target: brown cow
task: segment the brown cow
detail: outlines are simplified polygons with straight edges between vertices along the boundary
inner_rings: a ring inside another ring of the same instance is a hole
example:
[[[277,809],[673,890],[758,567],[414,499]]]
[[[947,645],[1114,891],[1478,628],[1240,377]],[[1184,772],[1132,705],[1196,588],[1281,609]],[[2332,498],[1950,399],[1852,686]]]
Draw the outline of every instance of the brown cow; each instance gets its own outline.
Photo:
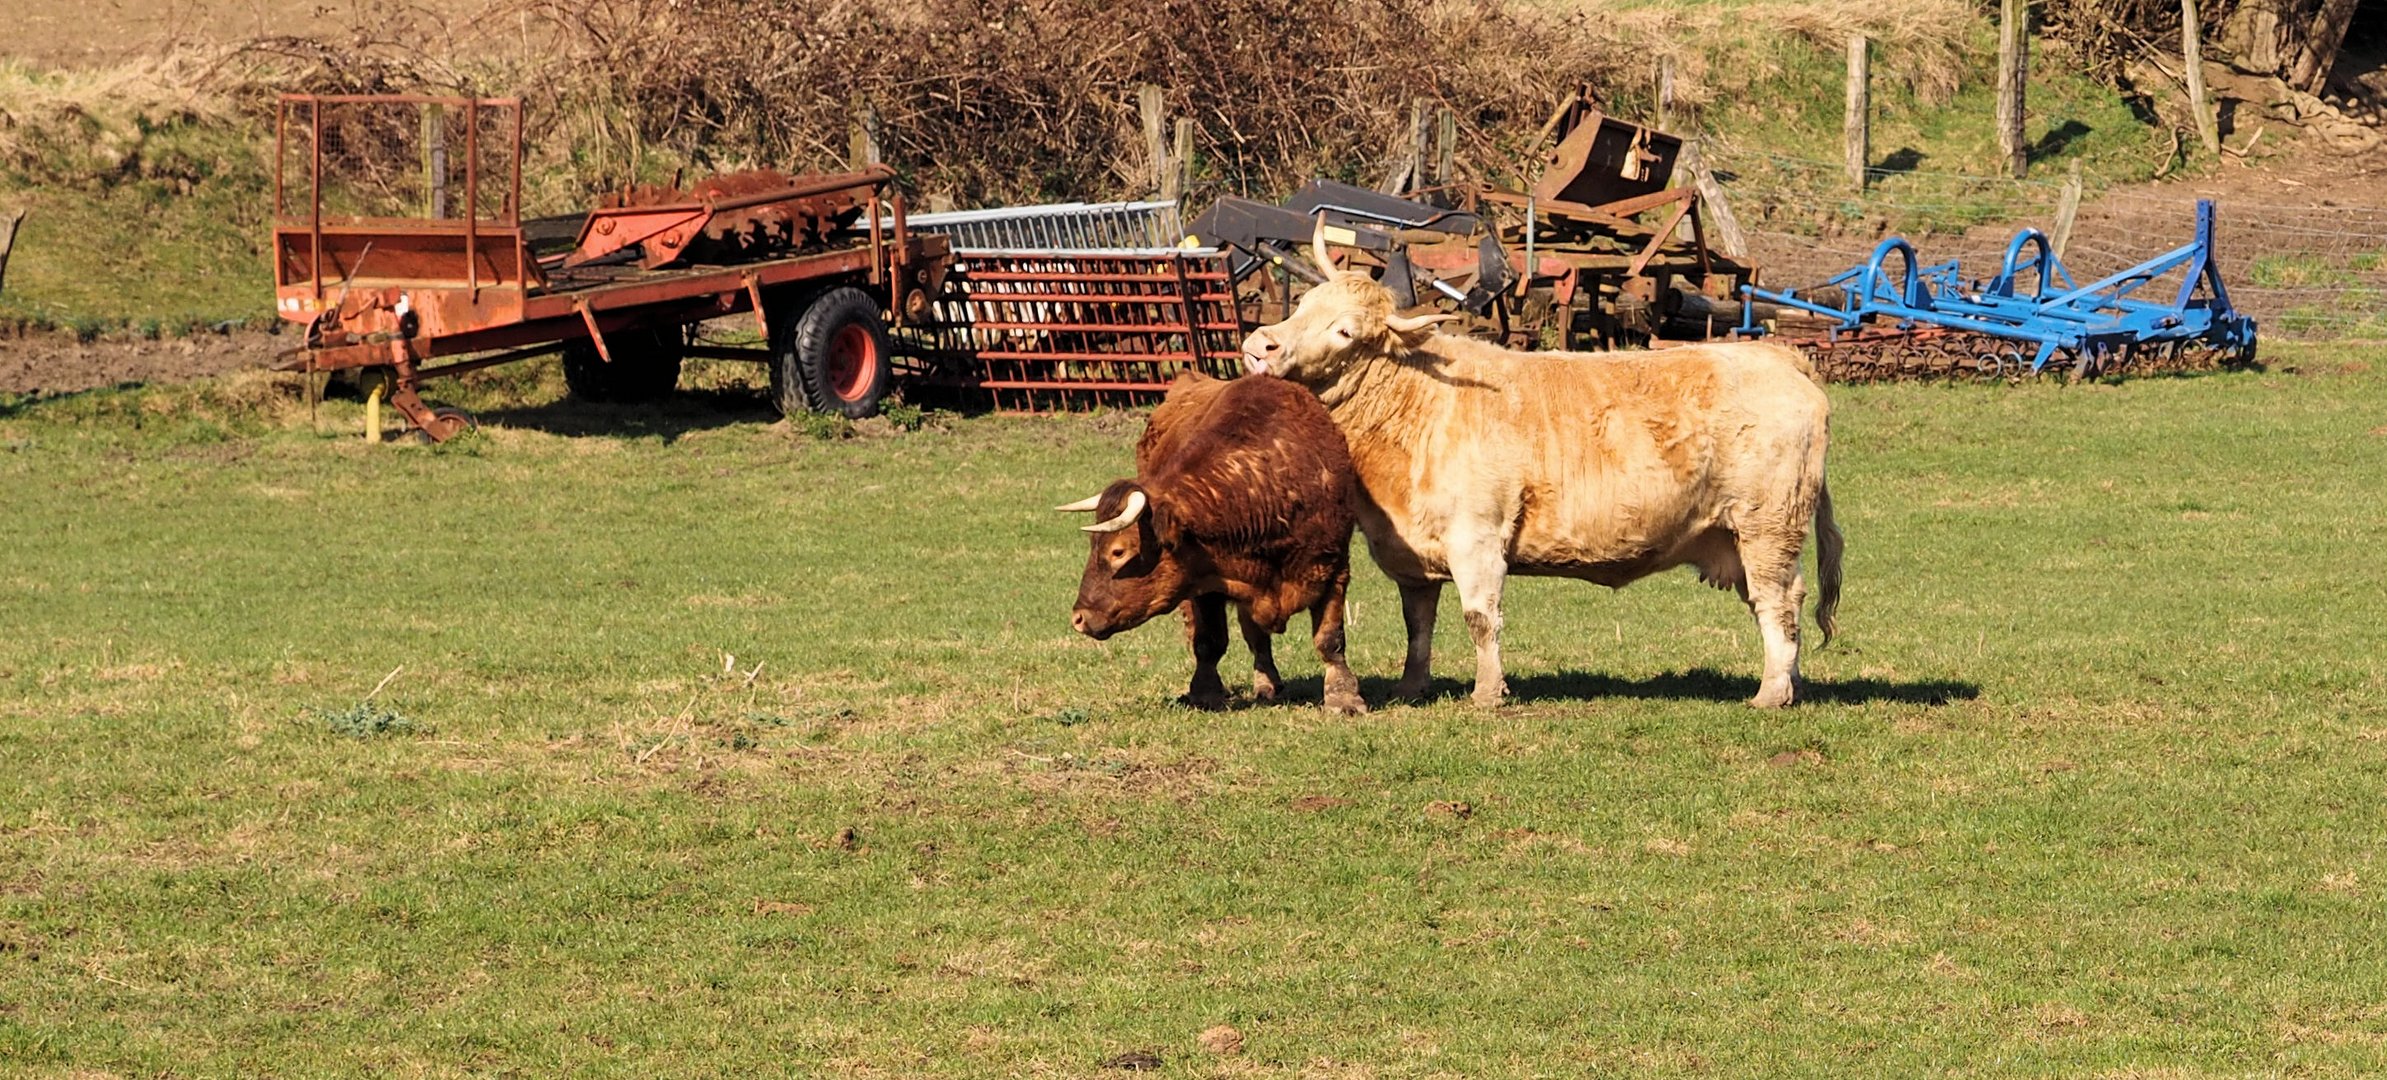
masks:
[[[1271,634],[1282,633],[1293,613],[1307,608],[1325,671],[1324,708],[1347,714],[1366,710],[1344,657],[1344,609],[1356,486],[1345,440],[1312,394],[1276,379],[1222,380],[1190,373],[1179,378],[1152,416],[1136,450],[1137,479],[1115,481],[1097,496],[1055,509],[1096,512],[1099,522],[1085,527],[1092,543],[1071,622],[1077,630],[1100,641],[1182,606],[1197,667],[1185,701],[1201,709],[1223,708],[1226,693],[1216,667],[1227,647],[1226,604],[1236,605],[1244,640],[1254,655],[1254,698],[1273,701],[1281,681],[1273,659]]]
[[[1433,331],[1443,316],[1397,315],[1393,295],[1364,273],[1336,271],[1324,246],[1322,225],[1312,253],[1331,279],[1309,291],[1287,320],[1252,331],[1244,345],[1247,367],[1315,390],[1348,440],[1363,491],[1359,517],[1373,557],[1401,589],[1410,646],[1399,693],[1412,698],[1425,692],[1441,582],[1455,582],[1476,650],[1475,702],[1496,705],[1505,689],[1498,640],[1504,579],[1511,574],[1562,575],[1616,587],[1674,566],[1693,565],[1707,583],[1738,591],[1755,616],[1764,644],[1764,673],[1752,705],[1789,705],[1796,694],[1802,547],[1811,522],[1817,535],[1820,591],[1814,617],[1829,641],[1841,585],[1842,544],[1825,479],[1829,404],[1806,360],[1794,349],[1766,343],[1728,343],[1619,354],[1523,353]]]

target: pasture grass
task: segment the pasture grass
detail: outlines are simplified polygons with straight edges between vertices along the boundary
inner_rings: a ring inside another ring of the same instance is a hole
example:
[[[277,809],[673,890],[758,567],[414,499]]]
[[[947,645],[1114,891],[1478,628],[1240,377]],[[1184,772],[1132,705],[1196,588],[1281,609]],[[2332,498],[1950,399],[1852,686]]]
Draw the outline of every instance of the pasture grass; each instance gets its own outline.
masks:
[[[1344,719],[1319,714],[1317,663],[1297,635],[1279,647],[1296,702],[1203,715],[1174,706],[1189,665],[1173,624],[1091,643],[1066,627],[1083,542],[1056,505],[1122,472],[1140,416],[974,417],[800,434],[719,370],[659,410],[568,405],[546,369],[497,370],[449,392],[488,426],[438,450],[360,444],[353,402],[308,411],[258,379],[0,403],[0,1053],[9,1074],[1084,1076],[1156,1057],[1165,1076],[2357,1076],[2387,1068],[2387,801],[2387,576],[2380,505],[2387,460],[2387,351],[2302,349],[2263,372],[2090,385],[1837,387],[1832,478],[1850,548],[1842,640],[1809,656],[1810,705],[1752,712],[1758,643],[1739,605],[1674,573],[1619,593],[1532,579],[1512,587],[1507,651],[1517,703],[1489,715],[1467,706],[1457,612],[1445,610],[1436,701]],[[1380,704],[1399,666],[1395,593],[1365,565],[1354,585],[1352,659]],[[1224,1023],[1243,1036],[1239,1053],[1205,1051],[1196,1035]]]

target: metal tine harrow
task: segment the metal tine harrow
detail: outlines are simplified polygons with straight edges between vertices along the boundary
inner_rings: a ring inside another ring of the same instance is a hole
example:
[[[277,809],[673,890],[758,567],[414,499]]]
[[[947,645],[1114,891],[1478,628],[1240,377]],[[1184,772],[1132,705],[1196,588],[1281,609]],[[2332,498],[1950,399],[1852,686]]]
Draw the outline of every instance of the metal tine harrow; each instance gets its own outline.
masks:
[[[1762,302],[1779,314],[1822,321],[1821,336],[1790,339],[1815,353],[1827,377],[1844,379],[1969,374],[1985,378],[2042,374],[2061,355],[2076,379],[2121,372],[2252,363],[2257,349],[2257,322],[2234,309],[2219,273],[2213,242],[2214,208],[2210,200],[2197,201],[2194,239],[2188,244],[2082,286],[2039,230],[2027,227],[2012,237],[1996,276],[1967,284],[1956,261],[1923,266],[1912,244],[1900,236],[1883,239],[1865,263],[1835,275],[1819,286],[1773,290],[1744,285],[1744,317],[1735,333],[1753,337],[1770,332],[1756,317]],[[2169,301],[2143,298],[2158,281],[2184,269]]]

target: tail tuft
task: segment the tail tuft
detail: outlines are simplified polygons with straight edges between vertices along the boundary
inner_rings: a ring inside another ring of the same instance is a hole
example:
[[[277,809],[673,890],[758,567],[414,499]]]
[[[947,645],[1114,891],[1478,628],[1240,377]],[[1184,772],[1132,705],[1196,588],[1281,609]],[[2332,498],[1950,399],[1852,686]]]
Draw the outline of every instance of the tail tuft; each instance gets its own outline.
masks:
[[[1827,482],[1819,487],[1815,515],[1817,539],[1818,587],[1814,618],[1824,636],[1822,644],[1828,645],[1837,632],[1836,613],[1842,589],[1842,565],[1844,538],[1835,521]]]

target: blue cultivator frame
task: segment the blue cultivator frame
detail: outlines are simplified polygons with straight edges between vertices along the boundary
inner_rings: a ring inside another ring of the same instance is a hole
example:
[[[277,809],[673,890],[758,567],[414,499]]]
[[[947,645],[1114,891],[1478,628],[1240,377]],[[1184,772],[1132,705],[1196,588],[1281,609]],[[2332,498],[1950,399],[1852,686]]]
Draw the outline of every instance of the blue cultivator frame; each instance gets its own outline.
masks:
[[[2128,366],[2150,351],[2161,361],[2176,362],[2190,348],[2209,351],[2226,362],[2252,362],[2257,344],[2256,321],[2235,311],[2219,275],[2213,247],[2214,206],[2210,200],[2197,201],[2194,242],[2089,284],[2077,285],[2040,230],[2025,227],[2010,241],[1998,276],[1967,288],[1955,261],[1923,267],[1910,243],[1899,236],[1882,240],[1865,264],[1842,272],[1820,286],[1773,291],[1744,285],[1744,317],[1737,333],[1751,337],[1767,332],[1755,319],[1758,300],[1829,320],[1825,342],[1839,343],[1843,334],[1863,334],[1868,323],[1903,335],[1925,330],[1983,335],[2016,343],[2007,359],[2021,367],[2024,344],[2033,348],[2025,373],[2038,375],[2060,352],[2073,362],[2075,375],[2084,376]],[[2133,294],[2183,266],[2187,270],[2169,304],[2134,298]]]

